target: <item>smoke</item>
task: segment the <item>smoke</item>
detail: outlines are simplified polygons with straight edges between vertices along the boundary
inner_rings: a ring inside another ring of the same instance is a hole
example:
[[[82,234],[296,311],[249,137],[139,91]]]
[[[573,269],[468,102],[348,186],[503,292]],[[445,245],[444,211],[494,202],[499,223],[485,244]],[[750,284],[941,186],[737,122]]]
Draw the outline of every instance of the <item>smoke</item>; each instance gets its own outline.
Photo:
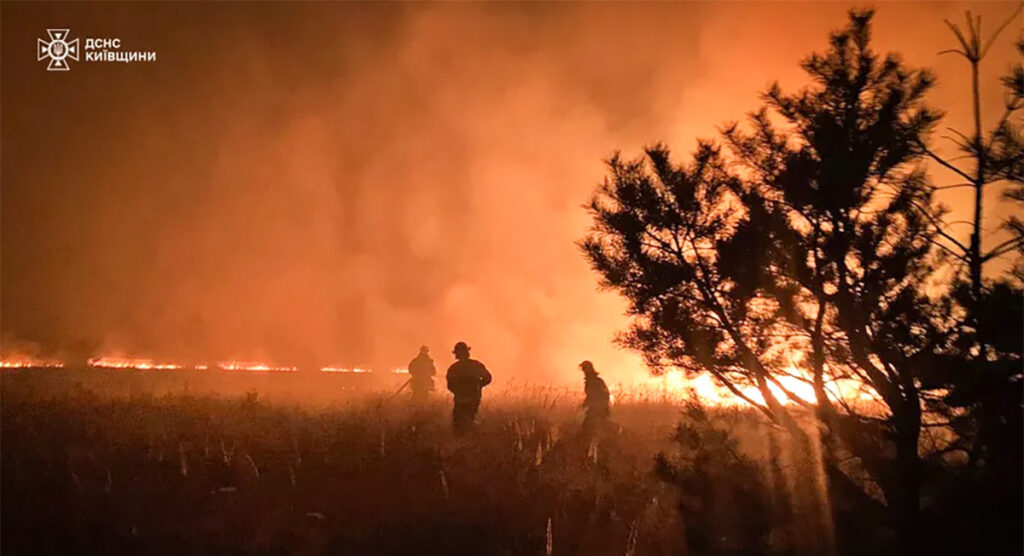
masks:
[[[454,342],[464,339],[498,376],[563,381],[576,378],[575,364],[590,358],[614,380],[633,380],[641,372],[638,359],[611,346],[612,335],[627,324],[620,299],[596,292],[596,281],[574,244],[590,225],[581,205],[604,175],[601,160],[620,148],[633,155],[645,144],[666,140],[681,156],[717,125],[757,106],[757,95],[771,79],[800,84],[799,58],[823,47],[826,32],[844,24],[842,5],[708,4],[327,4],[275,5],[5,5],[3,31],[2,325],[5,333],[58,350],[80,349],[206,360],[256,358],[298,365],[401,366],[425,343],[442,363]],[[67,74],[46,73],[30,55],[36,36],[59,22],[77,36],[120,37],[125,45],[159,52],[154,64],[76,64]],[[879,27],[891,16],[881,48],[912,48],[924,65],[947,40],[940,21],[959,7],[923,5],[880,10]],[[899,22],[927,17],[935,40],[898,38]]]

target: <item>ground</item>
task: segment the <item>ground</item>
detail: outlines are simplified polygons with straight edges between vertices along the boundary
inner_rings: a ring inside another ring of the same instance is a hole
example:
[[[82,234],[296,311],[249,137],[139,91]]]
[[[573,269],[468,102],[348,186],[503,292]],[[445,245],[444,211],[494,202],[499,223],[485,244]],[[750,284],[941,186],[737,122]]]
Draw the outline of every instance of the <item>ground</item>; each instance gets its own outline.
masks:
[[[673,488],[654,476],[654,455],[672,448],[670,437],[679,412],[673,405],[652,400],[633,400],[616,407],[615,422],[598,442],[581,436],[576,400],[568,392],[542,389],[497,392],[485,397],[477,433],[461,440],[450,434],[448,401],[439,396],[434,403],[414,407],[402,396],[340,394],[337,402],[313,406],[265,400],[258,395],[217,396],[177,393],[114,395],[75,385],[56,394],[32,385],[38,380],[5,374],[2,423],[3,550],[5,554],[127,553],[378,554],[679,554],[682,538]]]

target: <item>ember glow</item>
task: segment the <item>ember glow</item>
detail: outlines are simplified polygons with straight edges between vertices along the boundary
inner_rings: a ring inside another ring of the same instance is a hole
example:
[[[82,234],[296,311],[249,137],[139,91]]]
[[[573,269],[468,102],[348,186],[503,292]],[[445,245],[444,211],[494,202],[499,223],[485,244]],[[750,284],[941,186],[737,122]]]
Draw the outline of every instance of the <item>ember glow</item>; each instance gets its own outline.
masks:
[[[96,368],[119,369],[160,370],[176,370],[184,368],[179,364],[156,362],[149,359],[141,359],[125,358],[104,356],[91,358],[87,361],[88,366]]]
[[[275,366],[260,362],[242,361],[219,362],[216,366],[223,370],[234,371],[254,371],[277,372],[294,372],[299,369],[294,366]]]
[[[195,370],[204,371],[212,368],[227,371],[286,372],[299,371],[297,366],[284,366],[258,361],[237,361],[233,360],[220,362],[213,364],[202,363],[193,365],[167,361],[161,361],[149,358],[129,357],[107,355],[89,358],[86,362],[87,367],[97,369],[122,370]],[[70,366],[67,362],[55,359],[48,359],[20,356],[13,356],[0,359],[0,369],[62,368]],[[352,369],[351,372],[370,372],[363,369]],[[321,370],[342,370],[331,367],[326,367]]]
[[[44,359],[40,359],[29,357],[14,357],[12,358],[0,360],[0,369],[38,368],[60,368],[64,367],[64,363],[60,361]]]
[[[356,367],[350,367],[352,368],[337,366],[326,366],[320,368],[321,372],[351,373],[355,373],[359,374],[366,373],[372,372],[368,369]]]

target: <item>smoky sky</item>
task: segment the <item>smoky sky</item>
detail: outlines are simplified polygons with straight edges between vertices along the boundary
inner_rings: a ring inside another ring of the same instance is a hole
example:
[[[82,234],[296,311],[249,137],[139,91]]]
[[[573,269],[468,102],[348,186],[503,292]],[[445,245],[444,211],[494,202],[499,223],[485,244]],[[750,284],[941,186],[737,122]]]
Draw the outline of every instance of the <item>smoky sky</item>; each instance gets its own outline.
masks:
[[[775,3],[428,4],[378,3],[172,3],[2,4],[2,221],[0,313],[5,349],[28,344],[43,352],[89,351],[204,360],[260,358],[286,364],[401,366],[425,343],[444,361],[453,343],[464,339],[497,374],[549,381],[574,377],[576,363],[586,358],[619,380],[640,372],[636,357],[617,350],[610,341],[626,324],[621,299],[596,290],[596,281],[574,244],[590,225],[581,206],[604,174],[602,160],[619,149],[632,157],[645,145],[664,140],[682,158],[698,139],[757,106],[759,93],[775,78],[791,89],[803,85],[799,59],[825,48],[827,31],[843,26],[847,5]],[[910,65],[933,67],[941,79],[930,103],[947,111],[947,123],[965,122],[966,68],[936,53],[954,45],[942,18],[961,19],[965,7],[983,15],[990,29],[1012,12],[1013,4],[882,4],[876,18],[876,50],[899,50]],[[47,72],[35,56],[35,41],[49,28],[66,28],[76,37],[120,37],[124,49],[157,51],[155,63],[75,63],[69,72]],[[1000,99],[997,79],[1012,59],[1012,30],[997,43],[983,70],[985,100],[995,113]],[[954,192],[943,200],[955,210],[967,200]],[[988,202],[993,219],[1005,209]]]

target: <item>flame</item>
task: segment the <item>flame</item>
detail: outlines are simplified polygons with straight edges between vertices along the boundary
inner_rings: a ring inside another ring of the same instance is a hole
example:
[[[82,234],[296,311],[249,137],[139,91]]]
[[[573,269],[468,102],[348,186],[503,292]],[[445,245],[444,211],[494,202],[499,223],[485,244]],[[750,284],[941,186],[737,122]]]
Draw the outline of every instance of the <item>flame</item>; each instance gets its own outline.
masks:
[[[364,368],[354,367],[350,368],[346,367],[334,366],[327,366],[319,368],[321,372],[353,373],[369,373],[372,371]]]
[[[88,366],[95,368],[116,369],[159,370],[180,370],[184,369],[207,370],[211,367],[207,364],[198,364],[191,366],[167,362],[159,362],[146,358],[127,358],[115,356],[102,356],[88,359]],[[297,367],[291,366],[277,366],[265,362],[239,361],[231,360],[217,363],[213,367],[228,371],[273,371],[290,372],[297,371]]]
[[[248,371],[292,372],[298,371],[297,367],[291,366],[275,366],[260,362],[234,361],[228,361],[224,362],[219,362],[216,366],[224,370],[233,371],[239,370]]]
[[[661,375],[649,377],[639,383],[641,389],[651,391],[658,391],[670,397],[684,398],[693,395],[706,404],[727,406],[740,405],[745,403],[729,392],[723,387],[715,383],[711,375],[703,374],[688,379],[681,370],[670,370]]]
[[[40,359],[28,356],[20,356],[8,359],[0,360],[0,369],[38,368],[62,368],[64,363],[56,360]]]
[[[743,406],[746,402],[721,385],[709,373],[688,377],[680,370],[671,370],[660,376],[649,376],[634,385],[642,392],[659,392],[671,398],[681,399],[694,395],[705,404],[720,406]],[[225,371],[290,372],[299,371],[297,366],[283,366],[261,361],[245,361],[231,360],[208,364],[186,365],[147,358],[135,358],[107,355],[88,359],[87,364],[90,368],[103,369],[168,370],[198,370],[219,369]],[[779,384],[769,383],[769,390],[784,404],[793,404],[799,402],[816,403],[816,396],[807,372],[801,369],[798,363],[792,363],[785,373],[776,377]],[[878,395],[867,386],[853,379],[841,379],[825,384],[830,398],[843,400],[848,403],[861,403],[869,406],[879,404]],[[66,363],[58,360],[34,358],[30,356],[16,356],[0,360],[0,369],[41,368],[64,368]],[[358,374],[373,373],[372,369],[356,366],[326,365],[318,368],[322,372],[331,373]],[[760,391],[754,386],[744,386],[739,389],[743,394],[756,403],[765,403]],[[408,370],[404,368],[392,368],[390,374],[408,374]],[[637,374],[645,372],[638,368]]]
[[[711,374],[703,374],[688,379],[681,370],[671,370],[658,377],[652,377],[641,383],[644,387],[654,390],[659,390],[673,397],[685,397],[693,394],[702,401],[710,405],[729,406],[742,406],[746,402],[716,382]],[[794,366],[787,370],[788,374],[776,377],[780,385],[769,383],[770,392],[785,405],[797,403],[785,391],[802,401],[815,404],[817,399],[812,385],[808,380],[801,378],[807,374]],[[825,388],[832,397],[845,400],[876,404],[878,400],[877,394],[860,382],[852,379],[840,379],[826,384]],[[756,387],[752,386],[739,387],[740,392],[755,402],[763,404],[764,398]]]
[[[174,370],[183,369],[182,365],[160,362],[155,362],[150,359],[123,358],[113,356],[91,357],[87,362],[89,367],[97,368],[118,369],[160,370]]]

